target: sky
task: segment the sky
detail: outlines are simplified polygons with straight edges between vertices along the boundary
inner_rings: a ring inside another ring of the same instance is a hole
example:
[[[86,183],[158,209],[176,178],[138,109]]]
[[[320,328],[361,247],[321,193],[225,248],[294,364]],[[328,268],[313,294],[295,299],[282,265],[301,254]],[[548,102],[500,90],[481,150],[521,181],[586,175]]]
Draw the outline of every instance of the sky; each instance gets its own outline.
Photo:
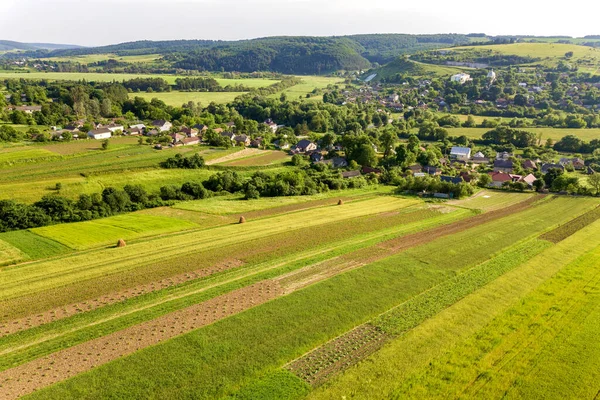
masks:
[[[0,0],[0,39],[27,42],[57,43],[96,46],[139,40],[214,39],[230,40],[282,35],[306,35],[327,36],[363,33],[484,33],[492,35],[513,34],[540,35],[566,35],[571,36],[600,35],[600,24],[596,23],[600,8],[600,0],[572,0],[568,2],[529,0],[504,0],[500,1],[468,0],[453,1],[443,0],[409,1],[392,0],[119,0]]]

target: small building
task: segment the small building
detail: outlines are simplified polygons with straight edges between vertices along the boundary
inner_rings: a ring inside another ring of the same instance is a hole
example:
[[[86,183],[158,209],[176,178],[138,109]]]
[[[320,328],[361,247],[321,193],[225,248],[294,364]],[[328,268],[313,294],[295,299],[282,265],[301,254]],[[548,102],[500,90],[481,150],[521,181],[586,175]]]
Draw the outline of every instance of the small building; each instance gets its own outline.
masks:
[[[114,124],[114,123],[106,126],[103,128],[109,129],[113,134],[118,131],[124,132],[124,126],[119,124]]]
[[[258,137],[252,140],[251,139],[250,146],[252,147],[259,148],[263,147],[264,140],[262,137]]]
[[[559,164],[549,163],[547,163],[542,165],[541,170],[542,173],[545,174],[551,169],[559,169],[563,171],[564,171],[565,167],[563,165]]]
[[[422,166],[419,164],[414,164],[408,167],[408,168],[413,174],[422,172]]]
[[[268,119],[264,121],[264,124],[268,126],[274,134],[277,131],[278,127],[278,126],[272,119]]]
[[[185,146],[190,145],[195,145],[200,143],[200,138],[196,136],[194,137],[184,137],[184,138],[180,140],[180,143]]]
[[[195,128],[189,128],[185,126],[180,127],[180,131],[188,137],[197,137],[199,134],[199,130]]]
[[[223,137],[226,137],[232,141],[233,142],[236,135],[232,132],[222,132],[219,134]]]
[[[522,180],[519,181],[526,183],[529,187],[533,187],[535,181],[537,181],[537,178],[532,174],[528,174],[528,175],[520,179]]]
[[[112,134],[111,130],[107,128],[101,128],[93,130],[92,130],[88,132],[88,137],[97,140],[102,140],[111,138]]]
[[[494,163],[494,172],[501,172],[510,173],[513,171],[514,165],[512,161],[510,160],[505,160],[499,159],[501,160],[495,160]]]
[[[142,131],[146,128],[145,124],[141,123],[137,123],[139,124],[133,124],[128,127],[131,129],[137,129],[138,131]]]
[[[9,111],[10,110],[20,111],[28,114],[32,114],[35,112],[41,112],[42,108],[42,106],[12,106],[14,107],[9,107]]]
[[[485,157],[474,157],[476,156],[472,157],[470,161],[474,164],[476,165],[480,165],[487,164],[490,162],[489,158]]]
[[[529,169],[533,170],[537,169],[537,166],[535,162],[531,160],[525,160],[524,162],[523,160],[522,167],[525,169]]]
[[[454,184],[459,184],[463,182],[463,178],[459,176],[459,177],[444,176],[440,176],[440,180],[443,182],[446,182]]]
[[[314,143],[306,139],[302,139],[304,140],[301,140],[293,147],[292,152],[297,153],[305,153],[311,151],[313,151],[317,149],[317,145]]]
[[[235,141],[237,145],[241,145],[242,144],[245,146],[249,146],[251,141],[250,137],[244,134],[240,135],[235,135],[233,139],[234,143]]]
[[[471,156],[471,149],[466,147],[456,147],[456,146],[451,148],[450,154],[450,158],[454,160],[465,161],[465,162],[469,160]]]
[[[426,166],[422,168],[422,170],[423,172],[430,175],[441,175],[442,171],[442,169],[438,167],[432,166]]]
[[[463,73],[459,73],[452,76],[451,79],[452,82],[456,82],[460,84],[463,84],[471,80],[471,76],[469,74]]]
[[[152,122],[152,125],[158,129],[161,132],[169,131],[172,127],[172,126],[171,122],[164,120],[156,120]]]
[[[173,143],[176,144],[176,143],[181,141],[188,136],[184,135],[186,134],[177,133],[173,133],[169,135],[173,140]]]
[[[512,154],[508,152],[504,151],[505,152],[498,152],[496,155],[496,159],[499,160],[507,160],[511,158],[512,156]]]
[[[494,187],[499,188],[503,186],[505,182],[512,182],[513,180],[512,176],[510,174],[503,172],[490,172],[489,174],[492,180],[491,181],[489,185],[490,187]]]

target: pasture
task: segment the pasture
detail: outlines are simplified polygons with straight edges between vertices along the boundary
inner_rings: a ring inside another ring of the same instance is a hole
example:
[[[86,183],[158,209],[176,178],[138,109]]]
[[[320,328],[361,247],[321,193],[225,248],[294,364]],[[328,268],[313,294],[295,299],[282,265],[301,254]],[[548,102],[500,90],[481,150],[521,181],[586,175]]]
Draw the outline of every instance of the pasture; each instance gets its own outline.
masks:
[[[543,144],[547,139],[551,139],[555,142],[568,135],[574,135],[585,141],[590,141],[596,139],[600,139],[600,128],[582,129],[555,128],[547,127],[531,128],[527,127],[521,129],[531,132],[540,137]],[[481,138],[483,134],[491,130],[493,128],[459,128],[447,128],[450,136],[460,136],[464,135],[470,138],[475,138],[473,139]]]
[[[489,50],[502,54],[549,59],[564,58],[565,53],[569,52],[573,52],[573,58],[578,59],[587,57],[598,58],[600,55],[600,50],[590,47],[571,44],[547,43],[513,43],[515,44],[492,45],[487,45],[472,47],[456,47],[451,50],[470,50],[474,49]]]
[[[302,99],[310,101],[315,101],[322,100],[322,95],[312,95],[307,98],[307,94],[311,94],[314,89],[323,89],[330,85],[343,84],[343,79],[335,77],[315,76],[298,76],[303,82],[297,85],[293,86],[275,94],[268,96],[272,98],[279,98],[283,92],[289,100],[293,100]]]

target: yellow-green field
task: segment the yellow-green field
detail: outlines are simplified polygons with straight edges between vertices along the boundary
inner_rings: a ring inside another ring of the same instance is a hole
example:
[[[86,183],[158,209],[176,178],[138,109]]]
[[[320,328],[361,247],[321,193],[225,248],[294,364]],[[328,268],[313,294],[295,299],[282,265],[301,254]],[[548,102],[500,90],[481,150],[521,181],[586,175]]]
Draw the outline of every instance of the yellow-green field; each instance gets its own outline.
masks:
[[[573,58],[576,59],[587,57],[598,58],[600,55],[600,50],[585,46],[567,44],[551,43],[513,43],[515,44],[492,45],[488,45],[472,47],[458,47],[450,49],[452,50],[476,50],[480,49],[485,50],[491,50],[498,53],[510,55],[515,55],[524,57],[547,58],[564,58],[565,53],[573,51]]]
[[[136,78],[144,77],[159,78],[165,79],[169,84],[174,84],[176,79],[186,77],[183,75],[136,74],[118,73],[91,73],[51,72],[32,72],[26,73],[4,72],[0,72],[0,78],[14,78],[54,80],[62,80],[77,81],[82,80],[102,82],[106,82],[130,80]],[[223,86],[238,84],[256,88],[268,86],[278,82],[277,80],[257,78],[233,79],[214,77]]]
[[[129,94],[130,98],[140,97],[148,101],[150,101],[155,98],[163,101],[168,105],[176,107],[180,107],[184,104],[186,104],[191,101],[195,103],[201,103],[204,107],[213,102],[219,104],[223,104],[231,102],[237,97],[245,93],[246,92],[183,92],[171,91],[173,92],[147,93],[142,92]]]
[[[311,76],[298,76],[303,82],[299,84],[272,95],[269,97],[277,98],[281,97],[281,93],[285,93],[289,100],[295,100],[300,98],[306,99],[306,95],[312,92],[315,88],[320,89],[326,88],[328,85],[343,84],[343,79],[335,77]],[[322,95],[315,96],[311,96],[308,100],[315,101],[322,100]]]
[[[59,57],[51,57],[43,59],[44,60],[59,62],[78,62],[82,64],[86,64],[95,63],[101,61],[105,61],[111,59],[117,60],[122,62],[135,63],[151,62],[156,60],[160,58],[161,56],[157,54],[140,55],[132,56],[121,56],[114,54],[92,54],[88,55],[75,56]]]
[[[542,143],[547,139],[551,139],[557,141],[568,135],[574,135],[585,141],[590,141],[594,139],[600,139],[600,128],[584,129],[568,129],[544,127],[542,128],[522,128],[525,130],[541,136]],[[470,138],[481,138],[484,133],[488,132],[492,128],[448,128],[449,135],[454,136],[459,136],[464,135]]]
[[[85,249],[110,244],[115,245],[119,239],[129,240],[141,237],[193,229],[198,227],[195,223],[164,217],[140,214],[127,214],[91,221],[56,225],[32,229],[33,233],[53,240],[74,249]]]

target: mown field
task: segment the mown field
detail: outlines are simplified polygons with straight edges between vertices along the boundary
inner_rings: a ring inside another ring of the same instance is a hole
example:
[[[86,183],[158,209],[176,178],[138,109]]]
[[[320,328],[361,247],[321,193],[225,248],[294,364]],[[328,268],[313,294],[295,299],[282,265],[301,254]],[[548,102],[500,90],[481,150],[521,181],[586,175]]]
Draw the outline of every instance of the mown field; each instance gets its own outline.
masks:
[[[61,225],[0,235],[0,250],[5,266],[0,269],[0,379],[4,396],[51,399],[112,397],[121,398],[381,398],[485,397],[538,398],[566,397],[593,398],[597,393],[598,350],[588,350],[597,328],[600,225],[597,199],[482,191],[471,199],[434,204],[394,195],[390,188],[378,187],[301,197],[245,201],[233,196],[213,198],[89,222]],[[127,247],[112,247],[121,236],[127,237]],[[46,241],[37,251],[35,237]],[[240,214],[247,216],[244,224],[236,223]]]
[[[600,139],[600,129],[596,128],[586,129],[564,129],[547,127],[535,128],[529,128],[522,128],[537,135],[541,135],[541,139],[544,143],[547,139],[552,139],[553,141],[557,141],[568,135],[574,135],[585,141],[588,141],[596,139]],[[470,138],[481,138],[483,134],[492,129],[489,128],[464,128],[448,128],[448,131],[451,136],[459,136],[464,135]]]
[[[155,98],[161,100],[170,106],[179,107],[191,101],[195,103],[198,102],[205,106],[213,102],[219,104],[223,104],[231,102],[237,97],[245,93],[246,92],[183,92],[173,91],[171,92],[160,92],[148,93],[142,92],[129,94],[130,98],[140,97],[148,101],[150,101]]]

